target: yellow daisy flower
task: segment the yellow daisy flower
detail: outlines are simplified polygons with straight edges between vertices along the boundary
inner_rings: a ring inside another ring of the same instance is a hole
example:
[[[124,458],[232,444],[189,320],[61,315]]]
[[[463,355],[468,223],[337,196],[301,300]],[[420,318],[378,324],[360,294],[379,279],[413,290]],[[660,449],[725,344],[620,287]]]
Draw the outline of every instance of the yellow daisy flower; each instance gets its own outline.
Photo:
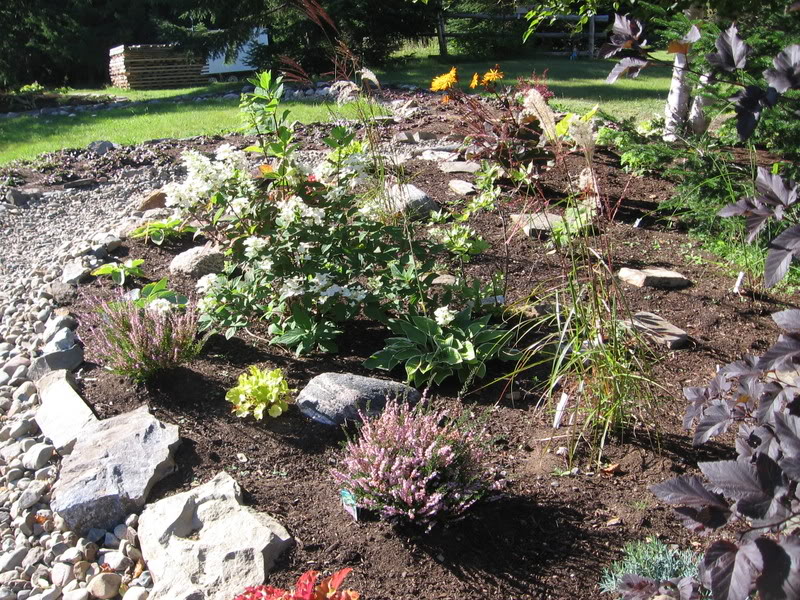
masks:
[[[471,89],[475,89],[480,83],[480,76],[478,73],[474,73],[470,82],[469,86]]]
[[[458,82],[457,71],[457,67],[452,67],[449,72],[438,76],[433,79],[431,85],[431,91],[445,91],[453,87]]]
[[[481,84],[485,86],[496,81],[503,79],[504,73],[499,70],[499,66],[497,65],[492,69],[491,69],[484,74],[482,78]]]

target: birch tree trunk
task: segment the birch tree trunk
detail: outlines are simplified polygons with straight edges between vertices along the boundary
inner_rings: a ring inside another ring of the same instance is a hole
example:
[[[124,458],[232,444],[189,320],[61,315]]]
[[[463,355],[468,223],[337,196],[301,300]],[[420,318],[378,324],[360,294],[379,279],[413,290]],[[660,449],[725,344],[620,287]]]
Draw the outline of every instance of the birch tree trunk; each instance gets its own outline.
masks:
[[[690,110],[688,119],[691,130],[697,135],[701,135],[708,130],[709,122],[704,113],[704,108],[708,100],[705,96],[700,94],[708,84],[711,78],[711,74],[707,73],[700,78],[696,91],[694,99]]]
[[[672,79],[669,93],[665,109],[665,124],[663,137],[664,141],[672,142],[677,140],[678,134],[686,123],[689,110],[689,87],[686,75],[686,68],[688,64],[687,53],[676,53],[674,58]]]

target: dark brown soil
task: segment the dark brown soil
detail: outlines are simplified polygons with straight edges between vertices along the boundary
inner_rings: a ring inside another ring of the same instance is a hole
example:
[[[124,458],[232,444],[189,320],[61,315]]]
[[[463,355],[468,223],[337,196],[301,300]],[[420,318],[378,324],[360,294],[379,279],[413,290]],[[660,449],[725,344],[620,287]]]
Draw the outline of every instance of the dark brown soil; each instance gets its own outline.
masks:
[[[681,429],[682,386],[700,384],[712,376],[716,367],[746,352],[762,352],[778,333],[768,314],[784,306],[779,299],[733,295],[734,276],[707,261],[684,233],[663,228],[657,218],[658,203],[670,195],[670,184],[660,179],[633,177],[620,170],[615,155],[599,154],[596,164],[600,187],[609,204],[619,206],[616,221],[604,223],[592,242],[597,251],[613,259],[613,269],[656,265],[679,270],[694,283],[680,292],[623,287],[629,309],[656,312],[692,335],[692,347],[672,352],[651,348],[657,357],[651,375],[660,386],[654,407],[640,407],[638,426],[606,445],[601,466],[618,465],[606,473],[582,450],[575,459],[576,474],[568,474],[566,459],[555,454],[556,447],[569,444],[569,429],[552,430],[552,407],[540,398],[541,382],[528,374],[469,392],[459,401],[456,387],[445,387],[434,394],[434,402],[487,413],[497,461],[512,482],[506,497],[476,508],[466,519],[426,534],[377,521],[356,522],[343,510],[329,469],[338,462],[345,432],[311,423],[293,407],[279,419],[258,422],[233,416],[223,396],[249,364],[284,369],[294,388],[301,389],[312,376],[328,371],[374,375],[362,366],[363,359],[382,347],[386,332],[364,318],[347,326],[338,355],[315,355],[299,358],[246,332],[228,340],[215,335],[197,360],[142,387],[89,363],[82,371],[83,394],[100,417],[109,417],[148,402],[159,419],[179,425],[183,442],[177,456],[178,471],[159,484],[152,497],[158,498],[206,481],[223,469],[235,477],[245,490],[247,503],[278,518],[298,543],[282,559],[268,582],[287,587],[305,570],[355,569],[346,582],[369,600],[587,598],[600,597],[597,584],[603,569],[620,556],[625,542],[651,537],[688,547],[706,542],[692,537],[650,493],[647,486],[695,469],[698,461],[733,454],[730,444],[710,444],[699,450],[691,447],[691,437]],[[508,302],[515,302],[560,284],[564,278],[563,256],[547,248],[545,241],[512,234],[507,214],[518,209],[504,204],[501,213],[483,213],[471,223],[493,246],[467,266],[468,274],[487,276],[499,270],[508,271]],[[160,248],[135,242],[120,249],[120,255],[146,259],[143,267],[151,280],[163,277],[169,260],[190,242]],[[444,205],[457,203],[436,163],[418,161],[406,166],[415,183]],[[555,170],[542,176],[541,190],[555,212],[565,189],[565,177]],[[107,284],[95,280],[72,310],[80,317],[97,299],[116,293]],[[172,280],[171,286],[189,293],[192,281]],[[571,155],[566,162],[573,172],[580,171],[580,158]],[[87,339],[87,360],[100,362]],[[435,117],[429,128],[447,131]],[[495,367],[493,376],[503,375],[508,364]]]

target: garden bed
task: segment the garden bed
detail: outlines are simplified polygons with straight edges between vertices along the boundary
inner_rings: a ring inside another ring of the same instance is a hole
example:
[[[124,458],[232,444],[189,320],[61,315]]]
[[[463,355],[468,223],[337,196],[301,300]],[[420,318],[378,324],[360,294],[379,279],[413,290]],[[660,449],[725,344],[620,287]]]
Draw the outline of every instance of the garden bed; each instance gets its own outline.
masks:
[[[308,421],[294,406],[282,417],[258,422],[233,416],[224,394],[249,365],[284,369],[291,386],[299,391],[313,376],[329,371],[383,376],[361,365],[389,335],[383,327],[362,317],[347,325],[337,355],[313,354],[301,357],[264,341],[265,332],[256,327],[231,338],[211,337],[199,358],[142,386],[99,368],[90,343],[81,377],[82,395],[102,419],[148,403],[159,420],[179,425],[183,443],[176,456],[178,471],[159,484],[150,500],[191,488],[225,469],[243,486],[247,503],[276,517],[295,536],[296,546],[282,558],[268,583],[288,588],[300,573],[310,568],[329,571],[353,567],[347,584],[371,600],[515,598],[584,598],[600,596],[597,586],[602,570],[619,557],[625,542],[651,537],[686,547],[697,541],[646,488],[677,474],[695,472],[697,461],[734,456],[732,446],[713,443],[696,450],[679,424],[686,405],[681,388],[704,384],[719,366],[745,353],[763,353],[778,332],[769,315],[784,306],[778,299],[732,294],[735,276],[721,270],[680,231],[666,229],[656,217],[659,202],[669,197],[670,184],[655,178],[632,177],[621,170],[613,154],[600,154],[595,162],[600,189],[612,202],[621,201],[617,219],[592,239],[591,246],[612,249],[613,268],[659,266],[680,271],[694,283],[688,289],[667,291],[623,286],[629,309],[656,312],[691,334],[690,348],[670,353],[654,347],[658,357],[652,375],[661,388],[649,420],[606,447],[601,467],[579,454],[573,474],[555,450],[568,442],[566,429],[552,430],[552,407],[540,401],[543,372],[524,373],[511,384],[503,380],[458,398],[459,385],[447,383],[433,392],[434,402],[484,415],[494,439],[492,461],[504,470],[511,484],[503,498],[475,508],[463,520],[427,533],[372,520],[355,523],[342,507],[330,469],[340,461],[345,432]],[[513,303],[563,282],[563,257],[538,239],[528,238],[519,230],[505,246],[509,233],[495,212],[483,212],[469,222],[492,246],[466,266],[468,274],[486,277],[499,270],[508,270],[507,302]],[[141,258],[148,281],[165,278],[171,257],[193,245],[188,240],[159,247],[130,241],[116,252],[119,257]],[[413,183],[443,205],[457,203],[435,161],[411,161],[404,166]],[[70,310],[82,317],[101,299],[111,299],[119,292],[105,282],[94,281],[82,288],[82,296]],[[539,181],[548,198],[562,195],[565,181],[553,170]],[[194,281],[170,277],[170,287],[187,294],[194,292]],[[492,363],[486,382],[507,372],[509,364]],[[447,131],[434,118],[427,119],[430,130]],[[401,379],[400,369],[390,375]]]

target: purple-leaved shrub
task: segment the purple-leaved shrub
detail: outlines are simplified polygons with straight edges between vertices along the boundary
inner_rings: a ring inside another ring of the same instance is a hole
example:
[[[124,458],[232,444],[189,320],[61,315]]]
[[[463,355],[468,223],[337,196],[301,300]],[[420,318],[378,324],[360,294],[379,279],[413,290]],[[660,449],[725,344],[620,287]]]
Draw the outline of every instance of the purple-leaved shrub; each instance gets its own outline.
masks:
[[[113,302],[99,301],[97,310],[84,318],[84,324],[90,330],[89,345],[90,351],[111,371],[138,381],[145,381],[158,372],[178,366],[189,361],[199,353],[203,343],[197,341],[197,312],[193,306],[180,307],[162,299],[154,300],[142,308],[133,302],[121,299]]]
[[[364,421],[359,438],[348,442],[340,469],[332,471],[334,478],[355,496],[358,506],[376,511],[384,518],[427,526],[428,531],[438,522],[456,519],[478,501],[503,488],[506,482],[497,470],[488,464],[489,437],[485,427],[463,419],[450,418],[446,411],[424,408],[422,402],[413,408],[402,402],[390,401],[381,415],[371,419],[361,416]]]

